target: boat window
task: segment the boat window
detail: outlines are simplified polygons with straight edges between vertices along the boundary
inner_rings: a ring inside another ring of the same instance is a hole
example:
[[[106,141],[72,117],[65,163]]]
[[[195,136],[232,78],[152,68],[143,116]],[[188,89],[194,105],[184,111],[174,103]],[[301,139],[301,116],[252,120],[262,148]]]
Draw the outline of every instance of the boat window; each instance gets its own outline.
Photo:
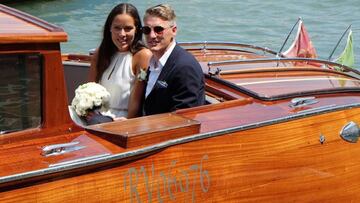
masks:
[[[32,53],[30,54],[0,54],[0,67],[1,71],[0,78],[0,134],[3,134],[20,130],[37,127],[41,124],[41,74],[42,70],[41,55]]]

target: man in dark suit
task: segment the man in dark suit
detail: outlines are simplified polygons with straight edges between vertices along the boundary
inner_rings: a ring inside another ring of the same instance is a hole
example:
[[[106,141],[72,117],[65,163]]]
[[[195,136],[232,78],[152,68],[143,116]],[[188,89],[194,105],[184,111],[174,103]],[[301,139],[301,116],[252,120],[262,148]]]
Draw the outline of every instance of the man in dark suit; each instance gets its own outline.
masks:
[[[145,95],[144,109],[145,115],[150,115],[160,113],[170,112],[177,109],[193,107],[205,104],[204,79],[203,73],[201,67],[195,58],[189,53],[176,44],[175,37],[177,32],[177,28],[175,20],[176,16],[174,11],[169,5],[161,4],[147,9],[144,18],[144,26],[142,30],[145,37],[148,48],[152,51],[153,56],[150,62],[149,72]]]

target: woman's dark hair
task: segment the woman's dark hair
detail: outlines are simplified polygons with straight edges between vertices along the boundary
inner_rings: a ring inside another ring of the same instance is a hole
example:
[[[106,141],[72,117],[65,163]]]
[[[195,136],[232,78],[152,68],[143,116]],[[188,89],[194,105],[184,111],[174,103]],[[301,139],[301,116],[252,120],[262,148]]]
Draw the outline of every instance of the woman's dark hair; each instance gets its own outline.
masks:
[[[111,26],[114,19],[117,15],[122,14],[127,14],[131,16],[134,20],[135,25],[136,29],[134,38],[133,42],[130,47],[130,52],[134,54],[141,49],[145,47],[142,41],[142,32],[141,30],[142,26],[140,18],[136,7],[131,4],[127,3],[121,3],[113,8],[109,14],[105,23],[103,31],[103,38],[98,50],[98,59],[96,64],[97,70],[96,81],[99,81],[103,73],[109,65],[112,57],[116,53],[117,49],[115,45],[112,40],[111,33]]]

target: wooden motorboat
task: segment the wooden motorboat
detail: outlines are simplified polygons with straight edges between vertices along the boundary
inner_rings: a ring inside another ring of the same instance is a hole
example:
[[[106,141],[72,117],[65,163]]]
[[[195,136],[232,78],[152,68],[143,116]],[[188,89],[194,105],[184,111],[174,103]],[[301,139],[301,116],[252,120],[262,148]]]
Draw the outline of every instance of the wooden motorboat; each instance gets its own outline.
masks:
[[[246,45],[232,45],[220,43],[183,44],[201,63],[206,79],[207,105],[168,113],[90,126],[80,127],[71,120],[68,110],[68,101],[62,59],[68,61],[64,65],[86,66],[88,57],[61,56],[60,43],[66,41],[67,35],[62,29],[36,18],[0,4],[0,65],[1,70],[0,143],[0,202],[251,202],[356,202],[360,200],[360,158],[354,156],[360,152],[358,140],[360,116],[360,83],[358,71],[336,63],[315,59],[274,57],[275,52],[268,51],[270,56],[256,53],[257,47],[251,51],[245,50]],[[334,66],[340,66],[345,72],[336,72]]]

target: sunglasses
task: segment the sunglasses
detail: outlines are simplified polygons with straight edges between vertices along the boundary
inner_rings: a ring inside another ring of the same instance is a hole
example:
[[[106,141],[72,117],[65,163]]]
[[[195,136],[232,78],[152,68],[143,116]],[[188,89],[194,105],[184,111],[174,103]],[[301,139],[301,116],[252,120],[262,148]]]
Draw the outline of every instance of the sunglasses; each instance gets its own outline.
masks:
[[[144,26],[143,28],[142,26],[142,30],[143,34],[147,35],[151,33],[151,29],[153,29],[153,31],[157,34],[162,34],[165,29],[170,28],[173,26],[165,28],[161,26],[156,26],[152,28],[148,26]]]

